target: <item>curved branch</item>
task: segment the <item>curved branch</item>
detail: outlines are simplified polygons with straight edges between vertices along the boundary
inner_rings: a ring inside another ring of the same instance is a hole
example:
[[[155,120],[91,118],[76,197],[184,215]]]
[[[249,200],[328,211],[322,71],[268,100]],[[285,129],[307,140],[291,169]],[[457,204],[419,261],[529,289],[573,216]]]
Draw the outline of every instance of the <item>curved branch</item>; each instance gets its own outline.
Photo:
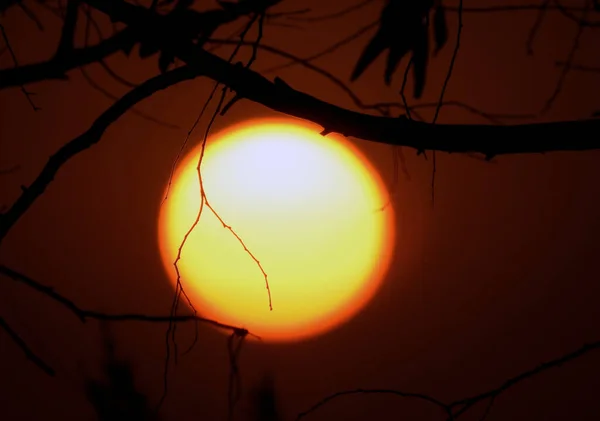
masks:
[[[546,362],[542,363],[535,367],[509,379],[496,388],[486,392],[467,398],[458,400],[447,405],[451,408],[458,408],[453,414],[455,418],[465,412],[475,404],[486,399],[494,399],[499,395],[511,387],[548,369],[557,367],[565,363],[580,357],[592,351],[600,349],[600,341],[597,341],[585,344],[579,348],[562,356]]]
[[[434,398],[426,394],[406,392],[390,389],[355,389],[353,390],[340,391],[327,396],[319,401],[308,409],[299,413],[296,418],[296,421],[298,421],[315,411],[324,405],[340,397],[359,394],[384,394],[393,395],[405,398],[411,398],[425,401],[437,406],[441,409],[451,418],[453,417],[449,406]]]
[[[29,83],[52,79],[59,79],[64,80],[68,79],[65,73],[80,66],[96,62],[120,50],[126,45],[134,40],[134,32],[131,28],[127,28],[106,39],[93,46],[82,48],[75,48],[70,52],[63,56],[54,57],[48,61],[0,70],[0,89],[10,87],[19,86]]]
[[[56,371],[46,363],[32,351],[26,343],[11,327],[1,316],[0,318],[0,328],[5,331],[14,343],[20,348],[27,358],[49,375],[54,376]]]
[[[542,363],[535,367],[505,381],[497,387],[491,390],[446,404],[429,395],[418,393],[406,392],[389,389],[357,389],[338,392],[327,396],[323,398],[306,410],[299,413],[296,419],[298,421],[328,403],[343,396],[359,394],[390,394],[408,398],[414,398],[434,404],[443,410],[447,415],[449,420],[454,420],[482,401],[489,400],[489,404],[485,412],[484,417],[488,414],[495,399],[501,394],[516,384],[521,382],[549,369],[557,367],[591,352],[600,349],[600,341],[596,341],[584,345],[577,349],[552,360]]]
[[[0,273],[18,282],[25,284],[29,287],[47,296],[72,312],[84,323],[89,319],[93,319],[107,321],[127,321],[150,322],[160,323],[179,322],[199,321],[221,329],[228,330],[233,332],[246,331],[242,328],[222,323],[212,319],[205,318],[195,315],[178,315],[156,316],[133,313],[123,313],[113,314],[84,309],[76,305],[75,302],[58,293],[51,287],[46,286],[27,276],[4,265],[0,265]]]
[[[230,331],[235,335],[243,337],[247,335],[251,335],[259,339],[259,337],[248,332],[246,329],[222,323],[212,319],[205,318],[195,315],[179,315],[157,316],[133,313],[117,314],[113,314],[84,309],[76,305],[73,301],[58,293],[51,287],[44,285],[33,279],[4,265],[0,265],[0,274],[24,284],[33,289],[47,296],[69,310],[74,314],[83,322],[87,322],[88,319],[93,319],[101,321],[131,321],[161,323],[186,322],[192,321],[205,323],[217,328]],[[24,353],[26,357],[50,376],[55,376],[55,371],[29,348],[25,342],[8,324],[1,316],[0,318],[0,328],[4,330]]]
[[[434,110],[441,102],[421,103],[413,105],[408,107],[399,102],[364,103],[354,91],[340,79],[331,73],[318,66],[311,63],[310,59],[297,57],[290,53],[263,43],[259,43],[256,47],[272,54],[289,59],[292,65],[296,64],[304,67],[324,77],[345,92],[355,105],[359,108],[365,110],[375,110],[383,114],[385,110],[392,108],[396,108],[410,112],[416,112],[417,109],[434,108]],[[471,113],[487,120],[493,124],[502,125],[506,124],[501,119],[532,119],[537,116],[533,114],[499,114],[491,113],[480,110],[473,106],[457,101],[443,101],[441,104],[442,107],[452,106],[461,108]],[[215,38],[211,38],[206,41],[210,44],[221,45],[242,45],[248,47],[254,47],[256,43],[247,41],[242,42],[228,39]],[[259,73],[263,74],[271,70],[264,70]]]
[[[29,187],[22,187],[23,193],[6,212],[0,215],[0,244],[9,231],[35,201],[47,188],[63,165],[76,155],[98,142],[107,128],[134,105],[158,91],[185,80],[193,79],[201,74],[199,70],[190,66],[184,66],[150,79],[126,94],[100,115],[87,131],[66,144],[52,156],[37,177]]]
[[[313,17],[293,16],[289,17],[290,20],[302,21],[307,22],[317,22],[334,19],[342,17],[363,7],[374,1],[372,0],[360,0],[360,1],[350,6],[348,6],[341,10],[335,12]]]
[[[591,136],[571,136],[576,131],[591,133],[600,129],[600,120],[589,120],[498,126],[492,125],[465,125],[431,124],[399,118],[380,117],[353,111],[324,102],[311,95],[296,90],[277,77],[273,83],[259,74],[243,67],[229,64],[224,60],[190,44],[179,47],[177,53],[182,60],[203,69],[208,77],[227,85],[239,95],[277,111],[315,122],[325,128],[327,132],[335,132],[374,142],[410,147],[419,150],[432,150],[459,153],[481,153],[489,157],[502,154],[531,153],[540,153],[552,151],[571,151],[600,149],[600,141]]]

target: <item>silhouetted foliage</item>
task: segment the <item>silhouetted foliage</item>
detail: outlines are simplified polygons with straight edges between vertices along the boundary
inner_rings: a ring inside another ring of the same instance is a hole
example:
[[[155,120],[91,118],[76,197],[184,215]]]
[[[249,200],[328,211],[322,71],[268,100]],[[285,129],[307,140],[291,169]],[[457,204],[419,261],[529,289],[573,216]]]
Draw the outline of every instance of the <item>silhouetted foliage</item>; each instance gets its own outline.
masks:
[[[275,380],[272,373],[268,373],[263,377],[262,381],[253,392],[251,398],[253,405],[253,411],[251,415],[251,421],[283,421],[279,410],[275,385]]]
[[[93,406],[98,416],[98,421],[158,421],[157,412],[149,406],[146,396],[137,390],[134,379],[133,369],[131,363],[118,358],[116,354],[114,341],[110,334],[107,326],[104,324],[103,334],[105,346],[105,360],[103,364],[103,371],[107,377],[103,380],[88,379],[85,383],[85,389],[88,399]]]
[[[388,56],[385,69],[384,80],[387,85],[391,84],[392,76],[398,67],[402,59],[410,52],[412,53],[411,62],[414,75],[414,98],[421,98],[425,84],[429,51],[429,14],[434,5],[434,0],[404,1],[386,0],[386,4],[381,13],[379,28],[375,35],[368,43],[357,62],[350,80],[356,80],[376,58],[386,50],[388,50]],[[434,30],[436,46],[436,52],[443,48],[447,40],[447,30],[443,9],[438,5],[434,11]]]
[[[153,25],[143,25],[136,29],[142,40],[139,47],[139,57],[146,58],[160,52],[158,59],[159,70],[164,73],[175,60],[174,46],[184,43],[191,42],[199,46],[203,46],[216,30],[222,25],[236,20],[241,16],[259,12],[269,5],[279,1],[260,4],[249,2],[233,3],[224,1],[218,2],[222,8],[199,12],[189,8],[194,4],[194,0],[178,0],[171,11],[167,13],[161,21],[160,29]],[[129,54],[135,42],[133,39],[125,50]]]

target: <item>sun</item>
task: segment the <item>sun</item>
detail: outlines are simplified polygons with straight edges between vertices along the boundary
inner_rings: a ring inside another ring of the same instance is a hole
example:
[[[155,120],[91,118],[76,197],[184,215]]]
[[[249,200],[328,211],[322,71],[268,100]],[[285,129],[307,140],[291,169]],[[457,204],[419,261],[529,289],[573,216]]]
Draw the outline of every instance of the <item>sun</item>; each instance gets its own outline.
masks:
[[[321,136],[317,126],[292,120],[271,120],[247,121],[210,137],[201,163],[202,184],[208,202],[218,217],[205,205],[200,219],[186,241],[177,264],[184,289],[200,315],[225,323],[243,327],[268,342],[290,342],[325,333],[349,319],[361,310],[374,295],[389,267],[394,243],[394,218],[391,206],[382,207],[388,200],[387,191],[378,173],[358,150],[344,138],[335,135]],[[175,172],[166,200],[161,206],[159,218],[159,244],[163,264],[174,286],[177,278],[174,263],[183,239],[196,219],[200,204],[200,188],[197,167],[201,149],[199,145],[183,159]],[[269,291],[272,301],[272,311],[269,307]]]

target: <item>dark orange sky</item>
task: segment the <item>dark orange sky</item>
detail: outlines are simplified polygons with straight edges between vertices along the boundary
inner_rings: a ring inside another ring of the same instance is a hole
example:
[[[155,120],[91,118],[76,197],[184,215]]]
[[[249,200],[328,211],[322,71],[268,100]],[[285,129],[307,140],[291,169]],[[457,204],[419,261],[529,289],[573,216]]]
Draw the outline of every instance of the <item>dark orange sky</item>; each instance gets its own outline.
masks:
[[[290,345],[245,344],[239,361],[246,392],[268,371],[273,372],[286,421],[327,395],[343,389],[383,388],[426,393],[447,402],[491,389],[510,377],[600,338],[599,276],[600,200],[600,153],[594,152],[500,157],[489,163],[467,156],[438,154],[434,206],[431,202],[431,161],[404,149],[409,179],[401,171],[394,203],[397,221],[397,247],[390,273],[376,298],[348,324],[313,340]],[[138,106],[138,110],[180,128],[164,127],[129,112],[108,129],[99,144],[68,162],[46,192],[8,234],[0,250],[0,262],[51,286],[84,308],[107,312],[168,314],[173,292],[161,266],[156,239],[159,203],[175,157],[213,83],[199,78],[160,92]],[[68,420],[94,419],[82,387],[84,375],[99,376],[103,349],[97,322],[80,323],[74,315],[47,298],[4,277],[0,279],[0,313],[58,373],[53,379],[29,362],[4,333],[0,331],[0,417],[9,421],[48,418]],[[463,39],[446,98],[495,114],[537,114],[552,94],[562,69],[554,64],[567,56],[578,27],[553,12],[541,24],[532,56],[527,56],[526,43],[536,12],[464,13]],[[20,167],[0,180],[0,204],[9,207],[58,147],[83,132],[113,101],[94,89],[77,70],[69,73],[70,80],[36,83],[29,86],[41,111],[34,112],[18,88],[0,91],[0,168]],[[521,383],[499,397],[487,420],[590,420],[600,418],[598,404],[600,356],[593,353]],[[225,335],[201,325],[198,345],[171,370],[169,394],[162,411],[164,419],[193,420],[226,417],[228,366]],[[375,2],[340,19],[317,22],[284,21],[300,28],[266,26],[264,43],[306,58],[376,19],[383,2]],[[133,361],[140,390],[156,403],[162,392],[165,325],[129,322],[112,324],[119,355]],[[373,395],[339,399],[311,415],[311,420],[418,419],[442,419],[435,408],[394,397]],[[41,33],[20,9],[12,7],[0,19],[21,64],[48,59],[56,46],[60,21],[30,1],[46,28]],[[550,111],[535,121],[586,118],[599,109],[600,75],[572,70]],[[356,109],[347,95],[326,79],[298,65],[275,73],[294,87],[341,106]],[[397,74],[390,89],[382,83],[383,59],[350,86],[366,103],[398,101],[402,75]],[[456,14],[450,14],[450,43],[432,62],[422,103],[437,101],[455,43]],[[313,62],[345,81],[369,35]],[[125,78],[138,82],[157,72],[155,59],[141,60],[119,54],[107,60]],[[260,105],[242,101],[215,122],[214,131],[249,118],[278,115]],[[391,184],[394,166],[390,147],[352,139]],[[598,33],[586,28],[573,63],[599,67]],[[285,0],[277,9],[284,11],[309,7],[311,17],[339,10],[349,2]],[[443,108],[438,122],[460,124],[487,122],[461,107]],[[130,89],[110,80],[99,65],[85,67],[96,82],[116,96]],[[286,61],[261,50],[253,69],[261,70]],[[194,339],[192,324],[178,327],[178,341],[185,347]],[[192,140],[197,145],[209,118],[205,116]],[[481,404],[463,419],[477,419],[485,407]],[[482,7],[500,2],[465,1],[465,6]],[[0,56],[0,68],[12,66],[8,53]],[[223,30],[223,36],[238,28],[238,24]],[[111,26],[101,18],[107,36]],[[239,419],[247,402],[241,399]],[[430,120],[433,109],[422,114]]]

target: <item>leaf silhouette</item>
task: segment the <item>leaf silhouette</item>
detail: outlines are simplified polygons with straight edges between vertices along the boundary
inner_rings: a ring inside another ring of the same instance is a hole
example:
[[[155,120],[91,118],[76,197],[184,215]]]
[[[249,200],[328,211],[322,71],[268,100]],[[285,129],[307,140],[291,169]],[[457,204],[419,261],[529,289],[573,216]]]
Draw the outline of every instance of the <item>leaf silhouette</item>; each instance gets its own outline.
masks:
[[[164,0],[158,4],[162,6],[175,4],[171,11],[162,17],[159,27],[147,27],[141,26],[136,28],[140,35],[139,56],[144,59],[159,52],[158,66],[161,73],[166,72],[169,66],[174,63],[175,56],[172,51],[172,46],[192,42],[199,46],[203,46],[216,30],[222,25],[232,22],[241,16],[250,14],[263,13],[268,8],[280,2],[282,0],[240,0],[236,2],[223,0],[217,0],[219,8],[209,10],[201,12],[192,9],[193,0]],[[129,55],[133,45],[126,45],[123,50]]]
[[[439,5],[434,9],[434,23],[433,27],[434,31],[435,47],[434,54],[436,54],[445,46],[448,39],[448,32],[445,9],[443,6]]]
[[[174,56],[171,46],[195,41],[197,45],[202,46],[206,41],[221,25],[231,22],[241,16],[241,12],[232,6],[228,10],[220,8],[199,12],[190,8],[194,2],[190,0],[178,0],[172,10],[161,18],[161,22],[158,27],[141,25],[134,27],[138,34],[139,48],[138,53],[141,58],[147,58],[160,52],[158,63],[159,69],[163,74],[174,61]],[[171,0],[164,0],[160,5],[168,5],[175,2]],[[127,54],[131,51],[132,45],[128,45],[123,49]],[[234,2],[230,4],[237,6]]]
[[[365,48],[358,60],[354,70],[351,76],[351,82],[359,78],[366,69],[387,47],[388,49],[386,34],[381,30],[377,32],[373,38]]]
[[[271,373],[267,373],[263,378],[259,386],[254,390],[253,397],[253,410],[251,414],[251,421],[281,421],[282,419],[278,406],[277,397],[275,390],[275,384],[273,375]]]
[[[413,89],[415,98],[420,98],[424,90],[427,70],[429,50],[429,41],[427,27],[423,26],[421,29],[421,34],[415,38],[416,42],[413,51],[412,62],[413,60],[413,74],[414,80]]]
[[[369,42],[360,56],[351,75],[351,81],[358,79],[371,64],[387,49],[388,53],[384,75],[386,85],[390,84],[393,76],[402,60],[408,53],[412,52],[414,83],[414,97],[419,98],[424,90],[429,50],[428,17],[433,4],[433,0],[387,0],[380,17],[380,24],[377,32]],[[436,42],[436,46],[444,47],[446,34],[442,30],[439,35],[441,43]],[[445,16],[442,10],[440,18],[445,26]]]
[[[85,392],[89,402],[93,405],[98,421],[158,421],[157,413],[149,406],[146,396],[136,389],[132,367],[127,361],[120,360],[116,356],[113,341],[106,326],[102,326],[105,345],[106,360],[103,367],[106,377],[105,381],[100,381],[88,378],[85,382]]]

